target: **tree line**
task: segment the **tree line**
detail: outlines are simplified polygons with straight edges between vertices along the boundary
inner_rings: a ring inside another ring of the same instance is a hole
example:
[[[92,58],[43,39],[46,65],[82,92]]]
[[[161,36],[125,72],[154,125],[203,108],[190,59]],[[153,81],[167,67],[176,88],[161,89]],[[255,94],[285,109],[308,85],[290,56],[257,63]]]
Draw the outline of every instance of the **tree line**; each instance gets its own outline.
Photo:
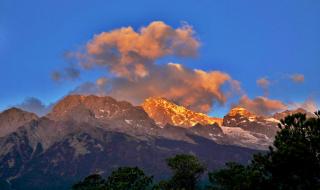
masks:
[[[315,117],[307,118],[305,114],[300,113],[288,116],[282,120],[278,126],[280,129],[275,138],[273,144],[266,153],[259,153],[254,155],[252,161],[247,166],[232,162],[226,164],[225,168],[217,171],[208,171],[208,183],[203,187],[199,187],[199,182],[201,178],[206,170],[205,164],[200,161],[196,156],[192,155],[183,154],[175,156],[166,160],[168,166],[172,172],[171,178],[156,183],[151,176],[146,175],[143,170],[136,167],[121,167],[116,170],[106,179],[97,174],[91,175],[87,177],[83,180],[73,185],[72,190],[196,190],[200,189],[215,190],[320,190],[320,111],[316,111]]]

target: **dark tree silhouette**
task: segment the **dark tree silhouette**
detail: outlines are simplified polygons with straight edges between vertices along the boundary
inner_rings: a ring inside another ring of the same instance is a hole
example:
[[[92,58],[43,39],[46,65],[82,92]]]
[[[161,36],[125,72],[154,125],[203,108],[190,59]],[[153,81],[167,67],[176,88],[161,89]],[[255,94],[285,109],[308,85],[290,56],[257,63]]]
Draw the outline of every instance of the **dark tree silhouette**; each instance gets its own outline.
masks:
[[[107,180],[103,179],[100,175],[96,174],[91,175],[87,177],[82,181],[79,182],[74,185],[73,184],[72,190],[144,190],[151,189],[153,181],[152,182],[152,177],[149,177],[145,175],[143,171],[136,167],[121,167],[116,170],[112,172],[112,173],[108,178]]]
[[[106,182],[101,176],[97,174],[93,174],[85,178],[84,180],[77,183],[73,185],[72,190],[104,190],[106,186]]]
[[[160,182],[157,188],[159,189],[172,190],[194,190],[199,180],[199,179],[205,170],[206,169],[203,163],[200,162],[197,157],[196,157],[192,155],[181,154],[171,158],[168,158],[167,161],[168,166],[170,167],[173,173],[173,175],[171,179],[167,181],[164,181]]]
[[[136,167],[133,168],[129,167],[121,167],[114,171],[113,171],[111,175],[108,177],[106,186],[108,190],[143,190],[150,189],[152,184],[152,177],[149,177],[145,175],[143,171]]]

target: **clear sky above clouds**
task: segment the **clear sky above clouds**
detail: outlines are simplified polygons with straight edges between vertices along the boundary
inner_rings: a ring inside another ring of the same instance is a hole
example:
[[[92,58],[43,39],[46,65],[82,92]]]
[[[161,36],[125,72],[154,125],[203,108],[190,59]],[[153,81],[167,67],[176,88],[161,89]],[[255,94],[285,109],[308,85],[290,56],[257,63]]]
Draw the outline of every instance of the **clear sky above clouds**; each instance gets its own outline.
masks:
[[[252,99],[258,96],[262,96],[287,103],[303,102],[311,99],[320,105],[320,1],[315,0],[259,1],[217,1],[211,0],[169,1],[165,0],[153,1],[147,0],[139,1],[67,0],[44,1],[40,0],[19,1],[15,0],[0,0],[0,110],[22,103],[27,97],[35,97],[39,99],[45,104],[49,105],[87,81],[94,81],[104,73],[103,69],[95,69],[81,73],[79,79],[59,82],[53,81],[51,77],[53,71],[63,68],[69,64],[64,55],[69,51],[76,51],[92,39],[94,35],[123,27],[132,26],[136,31],[154,21],[162,21],[173,28],[178,28],[185,22],[192,26],[195,33],[194,37],[199,40],[200,44],[197,57],[191,58],[169,56],[157,60],[158,64],[171,62],[179,63],[190,69],[201,69],[205,71],[216,70],[227,73],[235,80],[239,81],[243,90],[248,97]],[[235,95],[227,101],[225,106],[221,106],[213,110],[212,114],[220,115],[228,110],[231,103],[237,103],[240,96]]]

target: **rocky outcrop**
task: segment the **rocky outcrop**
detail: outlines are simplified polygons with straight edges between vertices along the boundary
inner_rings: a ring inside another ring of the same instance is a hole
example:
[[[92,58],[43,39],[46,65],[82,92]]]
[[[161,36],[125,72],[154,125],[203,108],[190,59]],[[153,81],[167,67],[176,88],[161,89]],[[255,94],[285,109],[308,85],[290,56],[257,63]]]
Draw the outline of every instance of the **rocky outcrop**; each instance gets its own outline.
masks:
[[[15,131],[21,126],[33,120],[34,120],[38,119],[37,115],[33,113],[27,112],[17,108],[11,108],[0,113],[0,137],[6,136],[7,135]]]
[[[142,106],[149,116],[151,118],[159,125],[164,126],[168,124],[181,127],[188,128],[192,127],[198,124],[203,125],[203,126],[216,124],[221,125],[222,123],[222,119],[218,118],[209,117],[209,116],[205,114],[192,111],[182,106],[180,106],[164,98],[157,97],[153,97],[145,100]]]

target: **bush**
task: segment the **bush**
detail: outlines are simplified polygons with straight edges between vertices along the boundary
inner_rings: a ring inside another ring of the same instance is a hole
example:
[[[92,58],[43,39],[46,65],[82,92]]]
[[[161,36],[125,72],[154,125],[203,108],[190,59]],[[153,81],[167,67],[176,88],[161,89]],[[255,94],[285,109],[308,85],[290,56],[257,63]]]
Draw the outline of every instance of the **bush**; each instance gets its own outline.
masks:
[[[196,189],[196,186],[201,176],[206,169],[205,167],[195,156],[191,155],[181,154],[182,155],[177,155],[174,157],[167,159],[167,163],[168,165],[171,169],[173,173],[173,175],[171,179],[167,181],[162,181],[158,184],[157,188],[159,189],[168,190],[192,190]]]
[[[120,167],[109,176],[107,180],[104,180],[100,175],[96,174],[91,175],[85,178],[84,180],[77,183],[71,188],[74,190],[146,190],[151,188],[152,182],[152,177],[149,177],[145,175],[143,171],[136,167],[130,168],[132,167]]]

